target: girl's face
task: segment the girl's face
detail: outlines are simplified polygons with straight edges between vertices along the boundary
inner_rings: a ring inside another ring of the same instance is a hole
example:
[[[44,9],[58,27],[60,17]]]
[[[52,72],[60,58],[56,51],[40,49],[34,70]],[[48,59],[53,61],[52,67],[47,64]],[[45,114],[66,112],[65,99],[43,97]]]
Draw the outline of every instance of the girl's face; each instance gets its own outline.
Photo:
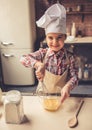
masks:
[[[59,33],[48,33],[46,36],[46,41],[49,48],[55,52],[56,52],[63,48],[64,44],[64,40],[66,39],[66,35]]]

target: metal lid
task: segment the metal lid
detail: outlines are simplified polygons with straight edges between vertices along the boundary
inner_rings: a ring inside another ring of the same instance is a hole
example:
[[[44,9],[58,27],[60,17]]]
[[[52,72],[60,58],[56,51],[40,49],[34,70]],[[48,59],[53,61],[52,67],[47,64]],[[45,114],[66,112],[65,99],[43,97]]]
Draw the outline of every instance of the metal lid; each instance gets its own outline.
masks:
[[[6,99],[11,102],[16,103],[20,102],[21,98],[21,93],[17,90],[12,90],[8,91],[6,95]]]

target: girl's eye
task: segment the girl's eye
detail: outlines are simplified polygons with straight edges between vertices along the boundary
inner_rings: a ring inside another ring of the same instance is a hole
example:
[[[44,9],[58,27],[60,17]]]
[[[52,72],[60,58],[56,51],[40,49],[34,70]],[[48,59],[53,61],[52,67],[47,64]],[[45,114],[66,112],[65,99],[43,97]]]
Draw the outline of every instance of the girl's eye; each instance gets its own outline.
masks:
[[[47,37],[51,40],[53,40],[53,37]]]
[[[57,36],[57,40],[61,39],[63,36],[59,36],[58,38]]]

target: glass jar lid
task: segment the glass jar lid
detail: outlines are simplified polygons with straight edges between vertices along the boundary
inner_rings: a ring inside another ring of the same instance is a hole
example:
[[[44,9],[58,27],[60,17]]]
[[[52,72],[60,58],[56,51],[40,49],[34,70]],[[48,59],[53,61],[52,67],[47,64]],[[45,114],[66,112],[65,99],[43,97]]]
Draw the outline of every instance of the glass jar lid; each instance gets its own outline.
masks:
[[[21,93],[17,90],[12,90],[8,91],[6,95],[6,99],[11,102],[17,103],[20,102],[21,98]]]

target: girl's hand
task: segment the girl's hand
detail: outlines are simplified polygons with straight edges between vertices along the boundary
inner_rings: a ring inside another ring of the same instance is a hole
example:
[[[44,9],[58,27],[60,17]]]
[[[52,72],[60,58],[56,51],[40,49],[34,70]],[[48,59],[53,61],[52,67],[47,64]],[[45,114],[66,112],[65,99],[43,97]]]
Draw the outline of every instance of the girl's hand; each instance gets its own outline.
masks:
[[[64,86],[61,91],[61,102],[63,103],[65,100],[66,99],[70,96],[70,87],[66,86]]]
[[[31,62],[30,61],[30,57],[28,56],[24,56],[26,55],[22,56],[20,59],[20,62],[26,67],[30,67]]]
[[[36,76],[39,81],[42,81],[44,77],[45,73],[45,65],[42,63],[40,62],[36,64],[36,68],[37,68],[35,72]]]

